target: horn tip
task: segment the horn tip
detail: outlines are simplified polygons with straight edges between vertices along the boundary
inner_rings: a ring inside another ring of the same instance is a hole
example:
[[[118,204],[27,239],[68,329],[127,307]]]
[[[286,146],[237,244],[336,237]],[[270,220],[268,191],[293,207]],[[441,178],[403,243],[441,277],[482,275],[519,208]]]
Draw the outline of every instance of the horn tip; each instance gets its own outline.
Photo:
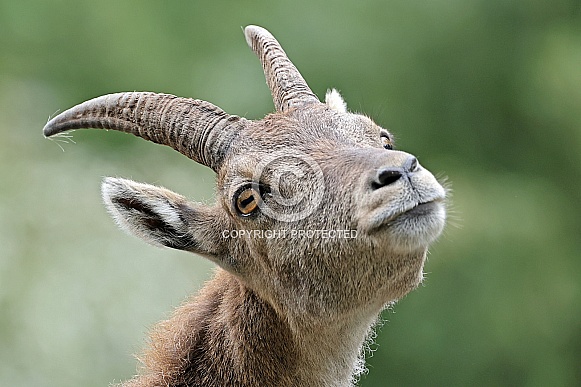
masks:
[[[52,118],[47,122],[43,128],[43,134],[45,138],[48,138],[71,129],[77,129],[71,124],[70,120],[71,116],[70,112],[71,108],[67,111],[63,112]]]
[[[253,44],[257,36],[264,35],[270,36],[271,34],[265,29],[259,26],[255,25],[249,25],[244,28],[244,34],[248,45],[252,48]]]
[[[60,126],[55,124],[55,119],[49,120],[43,129],[43,134],[45,138],[48,138],[52,136],[57,134],[62,131],[60,127],[58,127]]]

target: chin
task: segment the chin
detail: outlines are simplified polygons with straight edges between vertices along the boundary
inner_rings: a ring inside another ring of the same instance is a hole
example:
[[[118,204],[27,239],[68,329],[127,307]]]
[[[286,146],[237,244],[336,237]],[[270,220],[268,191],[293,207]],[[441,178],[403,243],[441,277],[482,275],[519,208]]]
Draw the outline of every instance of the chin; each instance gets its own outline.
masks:
[[[398,216],[386,225],[386,231],[390,242],[390,246],[395,252],[407,253],[427,250],[430,244],[436,241],[441,234],[444,228],[446,217],[446,213],[444,204],[440,202],[432,202],[420,205]]]

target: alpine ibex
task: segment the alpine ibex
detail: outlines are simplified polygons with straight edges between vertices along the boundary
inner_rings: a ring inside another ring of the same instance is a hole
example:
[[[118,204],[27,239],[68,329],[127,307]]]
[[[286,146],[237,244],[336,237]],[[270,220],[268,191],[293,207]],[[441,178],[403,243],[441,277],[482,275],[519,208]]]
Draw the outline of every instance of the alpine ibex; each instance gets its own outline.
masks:
[[[209,102],[161,94],[134,92],[105,95],[75,106],[49,121],[43,130],[46,137],[72,129],[87,128],[111,129],[130,133],[156,143],[167,145],[197,162],[213,169],[217,175],[217,196],[215,206],[193,203],[166,189],[117,178],[106,178],[101,186],[105,204],[116,221],[124,229],[153,244],[192,252],[210,259],[220,267],[212,280],[196,295],[152,331],[148,350],[140,358],[145,367],[125,386],[350,386],[364,369],[364,346],[381,311],[420,284],[428,246],[440,235],[445,223],[445,190],[414,156],[393,149],[392,135],[364,116],[348,112],[344,101],[335,89],[327,93],[325,104],[320,102],[272,35],[262,27],[248,26],[244,31],[248,43],[260,59],[277,111],[256,122],[228,114]]]

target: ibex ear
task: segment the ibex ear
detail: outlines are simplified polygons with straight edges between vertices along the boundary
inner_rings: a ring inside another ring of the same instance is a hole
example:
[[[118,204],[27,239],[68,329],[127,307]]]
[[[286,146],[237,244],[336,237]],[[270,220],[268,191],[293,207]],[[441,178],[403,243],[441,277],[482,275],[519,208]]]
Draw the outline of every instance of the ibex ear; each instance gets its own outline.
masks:
[[[121,228],[151,244],[189,251],[203,255],[215,261],[220,261],[225,252],[226,248],[221,240],[219,217],[213,209],[205,206],[189,203],[185,198],[166,189],[119,178],[105,178],[102,185],[102,193],[103,199],[109,211]]]
[[[345,102],[339,92],[335,88],[327,91],[325,98],[325,102],[330,108],[342,113],[347,113],[347,106]]]

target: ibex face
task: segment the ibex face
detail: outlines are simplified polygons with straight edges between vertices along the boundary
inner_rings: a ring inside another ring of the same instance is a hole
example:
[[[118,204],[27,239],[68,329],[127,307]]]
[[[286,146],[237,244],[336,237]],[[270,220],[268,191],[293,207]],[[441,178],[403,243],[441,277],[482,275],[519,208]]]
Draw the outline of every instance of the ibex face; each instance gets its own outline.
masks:
[[[260,58],[277,111],[259,121],[251,121],[227,114],[208,102],[150,93],[125,93],[103,96],[74,107],[51,120],[43,131],[49,136],[69,129],[91,127],[121,130],[157,143],[168,145],[217,172],[218,195],[216,205],[212,207],[186,201],[183,197],[161,188],[121,179],[107,178],[103,184],[103,197],[111,213],[123,228],[152,243],[201,254],[236,276],[292,323],[299,325],[331,320],[356,313],[375,314],[386,304],[403,296],[420,282],[427,248],[441,233],[445,220],[445,191],[432,175],[419,164],[413,155],[393,150],[391,134],[363,116],[347,112],[344,102],[336,91],[328,92],[326,103],[320,103],[272,35],[260,27],[250,26],[245,29],[247,41]]]
[[[374,312],[377,306],[401,297],[419,283],[426,249],[442,231],[445,218],[443,189],[429,172],[420,166],[415,157],[403,152],[392,150],[391,135],[365,117],[340,110],[326,104],[312,104],[283,113],[276,113],[244,129],[232,144],[225,168],[219,175],[220,203],[227,221],[223,228],[229,230],[246,230],[244,241],[230,238],[229,254],[243,260],[252,259],[242,264],[245,279],[276,304],[304,316],[337,318],[336,313],[350,312],[373,305]],[[238,204],[251,191],[250,214],[243,214]]]

